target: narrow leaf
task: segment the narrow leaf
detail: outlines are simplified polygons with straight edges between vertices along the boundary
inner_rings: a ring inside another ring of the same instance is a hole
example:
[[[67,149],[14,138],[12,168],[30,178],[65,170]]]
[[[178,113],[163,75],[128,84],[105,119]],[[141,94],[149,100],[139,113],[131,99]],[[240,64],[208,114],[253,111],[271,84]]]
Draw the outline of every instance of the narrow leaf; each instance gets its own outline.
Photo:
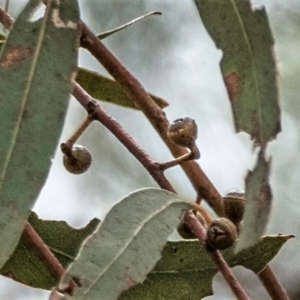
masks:
[[[85,245],[77,261],[72,264],[63,279],[59,286],[61,291],[70,278],[80,279],[82,287],[76,289],[72,299],[117,299],[120,294],[135,284],[143,282],[147,275],[161,257],[161,252],[169,235],[171,234],[178,223],[183,210],[194,208],[192,203],[177,195],[160,189],[148,188],[133,193],[124,198],[112,208],[100,226],[98,232]]]
[[[0,43],[3,44],[5,42],[6,38],[6,36],[0,33]]]
[[[256,144],[263,146],[269,141],[275,138],[277,134],[281,129],[280,120],[280,110],[278,97],[278,89],[276,79],[276,67],[273,49],[274,42],[268,21],[266,13],[264,8],[252,10],[249,0],[214,1],[208,0],[195,0],[199,12],[204,25],[214,41],[217,47],[223,51],[223,57],[221,63],[221,68],[224,80],[231,102],[236,128],[237,131],[244,131],[251,135]]]
[[[114,29],[107,31],[104,32],[96,36],[100,39],[103,39],[117,32],[122,30],[135,23],[143,19],[144,19],[149,16],[156,15],[160,15],[163,13],[155,11],[154,12],[150,12],[131,21]]]
[[[0,57],[0,133],[0,238],[2,242],[0,246],[0,269],[7,260],[17,244],[30,211],[46,179],[51,162],[62,127],[67,106],[71,84],[71,78],[76,70],[78,26],[79,14],[77,1],[69,0],[60,2],[52,1],[51,7],[47,7],[44,17],[36,21],[30,21],[31,16],[42,2],[37,0],[30,0],[13,25]]]
[[[236,252],[255,244],[265,231],[266,227],[268,223],[272,204],[272,195],[271,188],[269,184],[270,161],[266,161],[265,157],[264,150],[261,150],[258,156],[258,160],[253,171],[249,171],[246,180],[246,205],[242,230],[236,247]]]
[[[213,294],[212,285],[213,277],[217,274],[218,270],[205,249],[197,240],[191,241],[168,242],[163,251],[161,260],[157,264],[153,270],[148,274],[147,278],[143,284],[138,284],[122,294],[119,300],[136,300],[140,299],[147,300],[155,300],[157,299],[166,300],[170,299],[175,300],[189,299],[190,300],[197,300]],[[225,259],[231,267],[240,265],[251,270],[256,273],[262,270],[268,263],[278,252],[283,245],[293,235],[280,235],[276,236],[268,236],[264,237],[253,247],[244,250],[235,255],[233,247],[222,252]]]
[[[108,77],[102,75],[97,73],[83,68],[79,68],[77,75],[76,80],[91,96],[99,100],[100,100],[135,109],[138,109],[134,104],[131,99],[127,97],[127,96],[123,91],[122,87],[116,82]],[[163,99],[153,95],[149,94],[158,105],[162,108],[168,106],[168,103]]]
[[[39,219],[35,213],[32,213],[28,221],[36,231],[45,243],[60,262],[64,268],[67,268],[70,263],[74,261],[84,241],[95,231],[98,226],[100,221],[97,219],[93,219],[88,225],[83,228],[77,229],[70,227],[65,221],[50,221]],[[51,273],[30,246],[21,238],[14,252],[11,257],[1,269],[1,274],[10,277],[15,280],[32,287],[51,290],[50,289],[58,283]]]

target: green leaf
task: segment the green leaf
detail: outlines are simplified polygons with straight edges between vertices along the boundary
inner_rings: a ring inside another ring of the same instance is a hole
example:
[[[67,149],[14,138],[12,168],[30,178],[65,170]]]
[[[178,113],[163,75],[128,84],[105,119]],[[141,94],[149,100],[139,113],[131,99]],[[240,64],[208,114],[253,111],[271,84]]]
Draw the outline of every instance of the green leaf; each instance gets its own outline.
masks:
[[[76,80],[91,96],[99,100],[100,100],[135,109],[138,109],[127,95],[123,91],[122,87],[118,83],[111,79],[107,77],[83,68],[79,68],[77,75]],[[163,99],[153,95],[149,94],[158,105],[162,108],[168,106],[168,103]]]
[[[71,227],[64,221],[46,221],[38,218],[36,214],[32,213],[28,221],[60,262],[64,268],[67,268],[69,264],[75,260],[81,246],[84,241],[95,231],[98,226],[100,221],[97,219],[93,219],[86,227],[79,229],[75,229]],[[0,274],[8,276],[15,280],[32,287],[51,290],[50,289],[57,284],[56,280],[51,274],[43,262],[40,260],[35,251],[34,252],[22,237],[12,256],[2,268]]]
[[[242,230],[236,247],[236,252],[255,244],[265,231],[268,223],[272,204],[272,195],[271,188],[269,183],[270,161],[266,161],[264,150],[262,149],[259,154],[257,163],[253,171],[249,171],[246,178],[246,205],[244,214]]]
[[[160,15],[163,13],[155,11],[154,12],[150,12],[131,21],[114,29],[107,31],[104,32],[96,36],[100,39],[103,39],[117,32],[122,30],[135,23],[149,16],[156,15]]]
[[[6,36],[0,33],[0,42],[1,44],[5,42],[6,38]]]
[[[280,110],[278,96],[278,90],[276,76],[276,67],[273,49],[274,42],[267,18],[266,13],[264,8],[252,10],[249,0],[230,0],[225,1],[205,0],[195,0],[199,12],[202,20],[207,30],[213,39],[217,47],[223,51],[223,57],[221,63],[221,68],[223,76],[231,102],[237,131],[244,131],[250,134],[255,143],[263,146],[269,141],[275,138],[277,134],[281,129],[280,120]]]
[[[71,78],[76,70],[78,27],[79,14],[77,1],[69,0],[59,2],[51,1],[52,6],[46,9],[44,17],[39,20],[31,22],[30,18],[41,2],[37,0],[30,0],[20,14],[11,30],[0,57],[0,133],[0,240],[3,241],[0,246],[0,268],[7,261],[17,244],[30,211],[46,179],[51,164],[51,160],[62,128],[71,88]]]
[[[161,260],[157,264],[153,270],[148,274],[147,278],[143,284],[138,284],[122,294],[119,300],[158,300],[181,300],[185,299],[194,300],[200,299],[213,294],[212,285],[212,281],[218,270],[205,249],[197,240],[192,241],[186,241],[168,242],[163,251]],[[274,257],[286,241],[293,236],[290,235],[280,235],[276,236],[268,236],[264,237],[253,247],[244,250],[235,255],[233,247],[222,252],[225,259],[231,267],[241,265],[257,273]]]
[[[161,257],[161,252],[166,242],[168,237],[175,229],[183,210],[193,209],[193,203],[175,194],[163,190],[152,188],[146,188],[130,194],[114,206],[109,212],[104,220],[101,224],[97,233],[84,246],[78,260],[71,265],[59,286],[62,291],[65,285],[71,277],[81,280],[82,286],[77,288],[72,299],[118,299],[119,295],[130,287],[138,283],[143,282],[147,275]]]

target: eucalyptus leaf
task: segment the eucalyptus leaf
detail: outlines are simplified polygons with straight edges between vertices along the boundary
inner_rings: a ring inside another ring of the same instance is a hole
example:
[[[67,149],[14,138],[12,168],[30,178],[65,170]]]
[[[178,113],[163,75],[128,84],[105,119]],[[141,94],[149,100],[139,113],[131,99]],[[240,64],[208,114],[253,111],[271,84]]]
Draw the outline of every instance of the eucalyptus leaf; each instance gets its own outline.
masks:
[[[266,13],[264,8],[252,10],[249,0],[214,1],[208,0],[195,0],[199,12],[202,20],[208,32],[214,41],[217,47],[223,51],[223,57],[221,63],[221,68],[223,77],[231,103],[233,112],[236,129],[238,131],[244,131],[250,134],[256,145],[260,145],[264,146],[267,142],[275,138],[277,134],[281,129],[280,118],[279,95],[277,81],[277,72],[273,49],[274,43]]]
[[[39,219],[35,213],[32,213],[28,221],[32,226],[59,261],[64,268],[67,268],[70,263],[74,261],[83,243],[97,228],[100,221],[96,219],[91,220],[85,227],[78,229],[72,228],[64,221],[52,221]],[[13,254],[3,267],[1,268],[0,273],[29,286],[49,290],[57,284],[57,282],[47,267],[40,259],[30,245],[27,244],[25,240],[21,238]]]
[[[0,33],[0,41],[1,47],[2,45],[5,41],[6,40],[6,36]]]
[[[97,36],[99,39],[103,39],[117,32],[122,30],[135,23],[143,19],[144,19],[149,16],[156,15],[160,15],[163,13],[155,11],[154,12],[150,12],[135,19],[125,24],[111,30],[107,31],[104,32],[97,35]]]
[[[14,23],[6,42],[2,50],[0,60],[0,132],[0,238],[1,242],[0,247],[0,269],[9,258],[17,245],[25,223],[30,214],[30,209],[33,205],[47,177],[51,162],[63,124],[71,88],[71,79],[76,70],[79,27],[79,10],[77,1],[67,0],[59,2],[55,1],[48,2],[48,6],[43,17],[36,21],[31,21],[31,16],[42,2],[37,0],[30,0]]]
[[[119,295],[128,288],[144,281],[144,280],[161,256],[161,252],[166,242],[168,237],[175,229],[183,210],[188,210],[193,208],[193,203],[183,198],[178,195],[164,190],[152,188],[148,188],[134,192],[125,197],[110,210],[104,220],[100,225],[98,232],[85,244],[77,260],[70,266],[58,287],[59,291],[63,289],[72,277],[80,281],[81,286],[76,289],[72,299],[110,299],[108,300],[118,299]]]
[[[244,214],[242,230],[236,247],[236,252],[255,244],[264,233],[268,223],[272,205],[272,194],[269,182],[270,165],[271,161],[266,160],[263,148],[259,153],[256,165],[253,171],[249,171],[246,178],[246,186],[245,190],[246,194],[246,205]]]
[[[218,270],[205,249],[198,241],[194,240],[184,241],[168,242],[163,251],[161,259],[149,274],[143,284],[138,284],[122,294],[119,300],[170,300],[183,300],[187,299],[192,300],[198,300],[213,294],[212,285],[213,277],[217,274]],[[268,236],[264,237],[254,246],[244,250],[237,254],[234,253],[234,247],[221,251],[229,266],[232,267],[240,265],[251,270],[256,273],[260,272],[278,252],[283,245],[293,235],[280,235],[276,236]]]
[[[122,88],[119,83],[108,77],[92,71],[83,68],[79,68],[77,75],[76,80],[93,98],[115,104],[135,109],[138,109],[134,104],[132,100],[125,94]],[[163,108],[169,105],[166,101],[159,97],[149,94],[158,105]]]

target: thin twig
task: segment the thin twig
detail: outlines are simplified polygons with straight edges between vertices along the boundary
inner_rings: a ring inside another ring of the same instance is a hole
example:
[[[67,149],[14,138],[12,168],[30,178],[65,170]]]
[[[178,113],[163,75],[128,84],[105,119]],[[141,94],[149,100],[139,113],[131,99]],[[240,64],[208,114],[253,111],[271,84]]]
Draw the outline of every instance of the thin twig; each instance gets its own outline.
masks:
[[[161,188],[174,192],[175,190],[166,178],[163,173],[161,169],[159,164],[152,160],[150,156],[140,147],[115,119],[108,115],[108,114],[78,83],[74,82],[73,89],[73,94],[74,96],[93,118],[99,121],[116,136],[119,140],[133,155],[144,167],[151,175]]]
[[[85,108],[88,113],[93,115],[93,118],[99,121],[108,128],[145,168],[153,176],[155,180],[159,185],[161,187],[172,192],[176,193],[174,189],[169,182],[164,183],[166,180],[162,171],[161,164],[154,161],[139,146],[129,135],[117,121],[107,114],[95,100],[75,81],[73,84],[73,95],[81,105]],[[197,204],[197,209],[203,216],[207,222],[207,223],[211,223],[211,218],[205,209],[201,206]]]
[[[74,82],[73,94],[82,106],[91,113],[92,106],[94,106],[94,117],[106,126],[122,143],[143,165],[161,187],[174,192],[173,188],[169,183],[162,172],[156,168],[156,164],[133,140],[116,121],[107,114],[92,98],[85,90],[83,90],[79,84]],[[242,287],[233,275],[229,266],[218,251],[208,251],[213,260],[239,300],[249,300],[249,299]],[[206,239],[206,232],[203,226],[201,225],[192,212],[187,212],[185,216],[185,221],[199,240],[204,244]],[[167,182],[169,187],[164,184]],[[164,186],[161,185],[163,182]]]
[[[27,222],[25,226],[24,230],[22,234],[22,239],[28,243],[31,247],[37,254],[41,260],[48,268],[56,280],[59,280],[64,273],[64,269],[60,263],[44,242],[37,233],[31,225]],[[54,266],[56,267],[51,267]]]
[[[90,114],[86,118],[79,126],[72,135],[66,142],[61,144],[61,150],[66,156],[71,157],[73,156],[72,151],[73,146],[74,144],[87,128],[91,123],[92,123],[93,119]]]
[[[170,161],[165,162],[160,164],[161,171],[162,170],[167,170],[167,169],[175,166],[180,165],[188,161],[190,161],[194,159],[194,154],[190,152],[191,153],[187,153],[182,156],[181,156]]]
[[[152,99],[141,85],[133,76],[103,44],[89,28],[82,22],[82,34],[80,42],[82,47],[87,49],[106,69],[122,87],[124,91],[132,100],[144,113],[153,126],[157,131],[172,153],[174,157],[179,157],[187,153],[187,150],[174,144],[167,136],[167,130],[169,123],[164,113],[161,109]],[[224,211],[222,203],[222,197],[213,185],[197,163],[192,160],[181,165],[186,173],[198,194],[205,198],[209,204],[219,216],[224,216]]]
[[[100,42],[90,30],[83,23],[83,38],[85,35],[85,40],[82,44],[89,45],[88,49],[97,58],[103,54],[103,48],[105,54],[103,59],[104,63],[99,60],[111,73],[114,73],[115,63],[117,61],[115,80],[121,79],[119,83],[123,82],[125,91],[143,111],[166,143],[175,157],[181,156],[187,153],[179,147],[175,147],[166,136],[166,130],[168,122],[160,108],[155,104],[136,80],[101,43],[95,46],[90,47],[96,40]],[[221,196],[198,165],[194,162],[188,162],[183,167],[198,193],[198,199],[202,195],[220,216],[224,214]],[[65,271],[58,260],[29,223],[26,223],[22,237],[32,246],[34,250],[58,281]],[[123,128],[102,110],[98,107],[96,111],[97,118],[102,119],[102,123],[113,132],[113,127],[116,126],[114,133],[120,132],[120,140],[123,144],[127,142],[127,149],[131,152],[135,152],[139,149],[139,160],[148,171],[150,170],[148,164],[155,165],[142,149],[138,148],[135,142],[128,136],[122,132]],[[231,281],[230,285],[238,299],[243,300],[249,299],[237,281],[231,275],[231,270],[223,259],[220,253],[215,255],[218,251],[209,252],[226,280]],[[186,222],[203,244],[205,240],[205,230],[192,213],[187,212],[185,216]],[[0,21],[8,30],[12,25],[14,20],[0,5]],[[268,277],[274,277],[277,282],[274,274],[270,274],[271,269],[267,266],[268,269],[260,273],[260,277],[269,292],[273,279]],[[91,104],[93,109],[95,102],[90,99],[88,96],[82,98],[82,105],[89,111]],[[158,183],[161,187],[174,192],[172,187],[162,174],[162,180]],[[76,284],[72,279],[68,287],[64,292],[72,294]],[[279,283],[279,295],[285,292]],[[75,83],[74,93],[76,96],[76,85]],[[92,50],[96,49],[97,56]],[[287,298],[276,298],[279,299],[289,299]],[[100,44],[100,53],[98,50]],[[125,141],[121,139],[125,137]],[[141,103],[139,100],[141,96]]]
[[[207,251],[216,265],[217,265],[218,269],[230,287],[237,299],[242,300],[250,300],[250,299],[239,282],[238,281],[232,272],[231,268],[228,265],[218,250],[209,250]],[[190,211],[185,214],[184,219],[186,223],[195,235],[202,243],[204,247],[206,247],[205,243],[206,237],[206,230],[198,220],[192,211]]]
[[[269,265],[267,265],[264,269],[257,274],[260,280],[266,289],[272,300],[288,300],[290,299],[287,294],[285,290],[282,286],[278,281]]]
[[[39,258],[48,269],[49,271],[56,280],[59,281],[65,272],[65,270],[59,261],[44,242],[32,226],[27,222],[26,222],[24,230],[21,237],[25,242],[29,244],[32,250],[36,253]],[[68,284],[68,288],[64,291],[72,296],[74,290],[77,285],[72,279]]]
[[[93,119],[89,114],[86,118],[75,131],[70,138],[66,142],[71,149],[74,144],[83,133],[93,121]]]
[[[132,75],[118,60],[90,30],[83,22],[82,24],[81,46],[87,49],[106,69],[122,87],[124,91],[143,112],[169,148],[174,156],[177,157],[181,156],[187,153],[187,151],[180,147],[178,147],[167,138],[167,130],[169,123],[164,113],[154,101],[149,96],[145,90],[137,80]],[[222,203],[222,198],[216,189],[196,162],[191,161],[181,165],[198,193],[197,203],[201,198],[201,196],[205,198],[210,206],[215,210],[218,215],[223,216],[224,214],[224,209]],[[228,276],[228,280],[230,280],[231,275],[228,271],[228,264],[226,269],[222,268],[226,262],[221,262],[222,258],[221,254],[213,255],[214,260],[223,270],[223,276]],[[240,294],[241,299],[250,299],[244,293],[239,291],[240,284],[234,282],[237,280],[233,280],[231,288],[232,288],[235,294]],[[197,237],[202,241],[201,236]]]

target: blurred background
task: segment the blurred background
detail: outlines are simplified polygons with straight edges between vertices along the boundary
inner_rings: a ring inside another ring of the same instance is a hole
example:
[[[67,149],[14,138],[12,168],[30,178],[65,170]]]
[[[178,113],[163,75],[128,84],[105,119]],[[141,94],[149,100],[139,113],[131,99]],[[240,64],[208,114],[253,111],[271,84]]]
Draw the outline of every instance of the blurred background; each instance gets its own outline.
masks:
[[[233,189],[244,190],[244,178],[256,161],[249,136],[243,133],[235,134],[230,105],[221,75],[219,65],[222,55],[206,32],[193,1],[169,0],[80,0],[82,18],[96,34],[116,27],[150,11],[161,11],[163,16],[152,16],[104,40],[109,48],[143,85],[149,91],[165,99],[169,104],[165,111],[170,121],[186,114],[196,119],[199,131],[198,145],[201,152],[200,165],[222,195]],[[300,238],[300,210],[298,177],[300,173],[299,157],[300,139],[300,83],[300,2],[296,0],[252,0],[253,7],[266,6],[275,39],[275,51],[278,63],[280,92],[282,111],[282,131],[268,148],[272,161],[271,181],[274,197],[272,217],[268,229],[267,234],[288,233],[296,234],[296,238],[287,242],[275,259],[271,262],[271,266],[293,300],[300,299]],[[48,179],[33,209],[42,219],[66,220],[71,226],[82,227],[95,217],[102,219],[113,204],[132,191],[144,187],[156,187],[156,183],[133,157],[99,122],[94,122],[78,142],[90,149],[94,162],[86,174],[78,176],[67,173],[64,168],[60,151],[56,153]],[[100,103],[108,112],[119,121],[140,146],[157,161],[169,160],[172,156],[141,112],[108,104]],[[48,299],[49,292],[29,288],[4,277],[0,277],[0,298],[4,300]],[[238,266],[233,270],[251,298],[259,300],[269,299],[258,279],[250,272]],[[60,142],[65,141],[85,117],[85,112],[74,99],[70,99],[70,105]],[[178,193],[195,200],[195,192],[179,166],[165,173]],[[233,298],[232,293],[218,274],[213,283],[214,295],[205,299],[212,300]],[[80,50],[79,66],[107,74],[85,50]],[[12,0],[8,9],[14,19],[27,1]],[[5,6],[5,0],[0,0],[0,5]]]

